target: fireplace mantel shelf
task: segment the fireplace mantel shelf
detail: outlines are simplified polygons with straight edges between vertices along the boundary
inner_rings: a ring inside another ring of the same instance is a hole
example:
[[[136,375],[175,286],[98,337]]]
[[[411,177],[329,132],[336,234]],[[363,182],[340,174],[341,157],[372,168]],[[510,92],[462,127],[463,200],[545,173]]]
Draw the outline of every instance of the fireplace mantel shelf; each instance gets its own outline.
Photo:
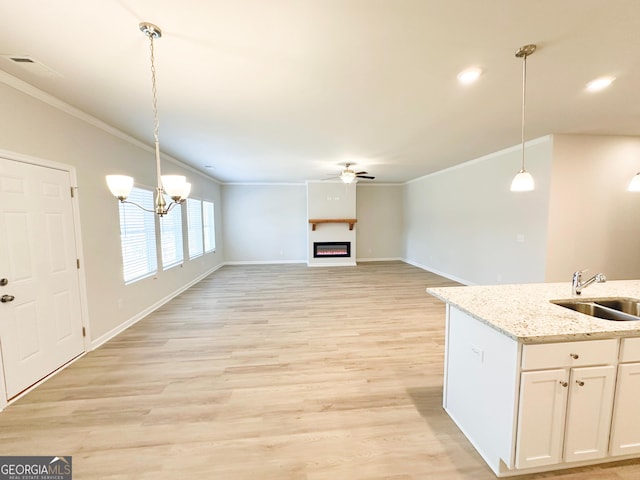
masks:
[[[349,224],[349,230],[353,230],[354,224],[358,221],[355,219],[309,219],[308,221],[312,226],[312,231],[316,231],[316,225],[323,223],[345,223]]]

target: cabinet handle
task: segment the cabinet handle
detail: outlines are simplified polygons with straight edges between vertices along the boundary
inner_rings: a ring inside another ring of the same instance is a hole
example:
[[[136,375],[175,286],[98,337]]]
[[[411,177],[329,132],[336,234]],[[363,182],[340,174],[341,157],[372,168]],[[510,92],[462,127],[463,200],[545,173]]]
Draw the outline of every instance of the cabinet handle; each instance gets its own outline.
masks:
[[[572,359],[577,360],[579,357],[579,355],[574,353],[571,353],[570,356]]]
[[[577,380],[576,382],[578,386],[582,386],[580,387],[584,386],[584,382],[580,380]]]
[[[563,381],[561,381],[559,382],[562,387],[567,387],[568,385],[568,383]]]

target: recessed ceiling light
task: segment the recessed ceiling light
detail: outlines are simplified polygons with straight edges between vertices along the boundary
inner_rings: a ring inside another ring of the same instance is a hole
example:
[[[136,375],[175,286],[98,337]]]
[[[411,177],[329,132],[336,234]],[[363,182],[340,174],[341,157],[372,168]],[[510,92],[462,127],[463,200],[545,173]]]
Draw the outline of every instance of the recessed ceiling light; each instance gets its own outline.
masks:
[[[459,82],[464,85],[469,85],[475,82],[481,76],[482,70],[476,67],[472,67],[462,71],[457,76]]]
[[[600,91],[610,86],[615,79],[615,77],[601,77],[591,81],[587,84],[586,89],[591,92],[595,92]]]

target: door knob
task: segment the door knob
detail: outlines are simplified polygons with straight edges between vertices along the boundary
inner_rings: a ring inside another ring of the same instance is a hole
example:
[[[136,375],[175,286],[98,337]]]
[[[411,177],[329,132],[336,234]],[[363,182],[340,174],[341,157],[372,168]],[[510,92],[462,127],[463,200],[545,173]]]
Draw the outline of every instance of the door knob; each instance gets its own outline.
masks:
[[[0,286],[6,286],[8,283],[8,279],[6,278],[1,278],[0,281]]]
[[[0,297],[0,302],[5,303],[13,301],[15,298],[14,296],[10,295],[2,295],[2,297]]]

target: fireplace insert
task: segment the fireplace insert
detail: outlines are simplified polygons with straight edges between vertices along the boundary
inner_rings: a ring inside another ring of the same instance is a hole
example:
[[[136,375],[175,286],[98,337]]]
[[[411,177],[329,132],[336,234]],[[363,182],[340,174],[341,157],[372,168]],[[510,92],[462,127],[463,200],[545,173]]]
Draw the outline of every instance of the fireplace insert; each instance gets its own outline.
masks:
[[[313,242],[313,258],[338,257],[350,257],[351,255],[350,250],[351,242]]]

